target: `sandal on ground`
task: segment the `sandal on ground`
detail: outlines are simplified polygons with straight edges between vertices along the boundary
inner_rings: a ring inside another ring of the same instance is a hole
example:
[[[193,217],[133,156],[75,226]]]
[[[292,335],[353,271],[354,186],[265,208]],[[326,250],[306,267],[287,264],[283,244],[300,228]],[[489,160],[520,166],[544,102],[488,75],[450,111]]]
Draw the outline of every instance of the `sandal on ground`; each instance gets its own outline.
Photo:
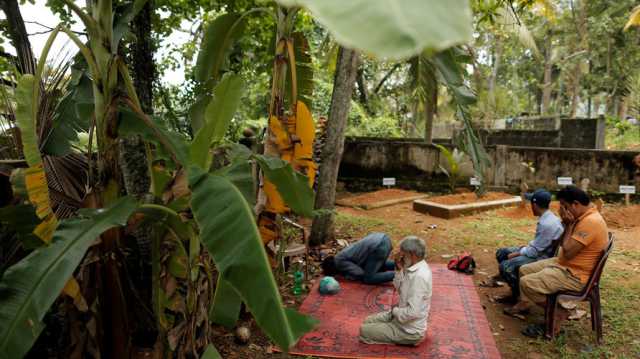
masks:
[[[545,335],[546,331],[544,325],[540,324],[531,324],[527,326],[520,332],[525,336],[526,336],[530,338],[543,338]]]
[[[544,338],[546,334],[546,329],[545,325],[541,324],[530,324],[521,331],[521,333],[525,336],[532,338]],[[556,334],[555,333],[556,336],[563,333],[565,332],[562,330],[558,330]]]

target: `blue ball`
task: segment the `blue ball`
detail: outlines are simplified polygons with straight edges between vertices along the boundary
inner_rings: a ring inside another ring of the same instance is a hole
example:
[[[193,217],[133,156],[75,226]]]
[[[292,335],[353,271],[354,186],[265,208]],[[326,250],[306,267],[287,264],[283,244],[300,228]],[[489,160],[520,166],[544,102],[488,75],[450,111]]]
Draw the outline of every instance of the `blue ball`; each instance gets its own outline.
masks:
[[[319,286],[319,290],[320,294],[327,295],[327,294],[332,295],[338,293],[340,290],[340,286],[338,281],[334,278],[330,276],[325,276],[320,282]]]

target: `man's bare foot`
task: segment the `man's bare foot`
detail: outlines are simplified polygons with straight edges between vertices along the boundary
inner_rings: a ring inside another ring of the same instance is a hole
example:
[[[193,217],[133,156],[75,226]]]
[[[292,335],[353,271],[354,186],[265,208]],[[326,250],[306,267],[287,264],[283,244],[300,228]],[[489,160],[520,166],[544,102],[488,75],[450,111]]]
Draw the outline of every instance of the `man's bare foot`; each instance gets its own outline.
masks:
[[[530,310],[530,304],[526,302],[521,301],[511,307],[505,307],[503,310],[504,314],[511,315],[509,316],[513,316],[516,314],[525,314],[529,312]]]

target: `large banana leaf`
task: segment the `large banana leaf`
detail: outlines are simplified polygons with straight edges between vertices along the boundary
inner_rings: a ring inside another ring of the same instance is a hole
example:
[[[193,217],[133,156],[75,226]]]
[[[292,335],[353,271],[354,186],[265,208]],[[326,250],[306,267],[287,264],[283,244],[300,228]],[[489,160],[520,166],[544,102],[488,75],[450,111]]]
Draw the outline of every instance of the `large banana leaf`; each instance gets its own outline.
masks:
[[[17,104],[15,116],[17,124],[20,129],[24,155],[27,163],[30,167],[36,166],[42,164],[42,160],[38,146],[38,140],[36,130],[36,119],[34,110],[37,105],[37,99],[33,99],[33,92],[35,81],[34,75],[29,74],[25,74],[18,79],[18,84],[15,91],[15,95]]]
[[[308,218],[312,218],[314,210],[314,193],[309,183],[309,178],[294,170],[289,163],[279,158],[260,155],[255,155],[254,157],[268,180],[276,185],[278,192],[287,205],[296,213]]]
[[[140,135],[144,140],[155,144],[156,150],[154,159],[162,159],[171,160],[171,156],[166,146],[170,147],[170,151],[174,154],[181,165],[186,166],[189,161],[189,151],[186,138],[182,134],[169,130],[166,125],[157,118],[150,118],[152,123],[148,124],[141,120],[138,115],[127,108],[121,107],[118,112],[120,117],[118,130],[119,136],[136,135]]]
[[[200,237],[214,260],[222,278],[232,286],[254,316],[257,323],[262,329],[277,345],[286,350],[296,343],[300,336],[315,325],[315,321],[294,311],[283,308],[282,301],[275,281],[254,219],[252,210],[238,189],[226,178],[207,173],[197,166],[192,166],[189,170],[189,182],[192,192],[191,206],[200,230]]]
[[[213,92],[213,97],[208,104],[205,111],[204,122],[198,131],[192,144],[190,150],[190,154],[192,163],[202,168],[209,168],[211,157],[209,151],[211,144],[220,141],[223,137],[236,111],[243,93],[244,85],[242,78],[236,74],[227,73],[222,79],[215,88]]]
[[[234,327],[239,317],[242,302],[241,298],[232,286],[220,276],[219,276],[214,297],[214,302],[209,314],[209,317],[212,322],[222,325],[229,329]]]
[[[441,50],[457,44],[472,41],[472,15],[468,0],[343,0],[276,0],[286,6],[298,5],[306,7],[319,22],[326,26],[338,42],[349,48],[354,48],[384,58],[406,58],[417,54],[424,50]]]
[[[446,86],[450,90],[456,104],[466,106],[474,104],[477,100],[475,95],[464,82],[463,69],[461,65],[462,59],[465,59],[463,54],[459,53],[460,49],[455,47],[438,53],[433,56],[433,63],[440,74]]]
[[[314,76],[312,59],[308,40],[302,32],[294,32],[292,35],[293,41],[296,71],[297,99],[305,103],[308,108],[312,108],[313,91],[314,87],[313,76]],[[292,80],[290,71],[287,72],[286,89],[285,96],[287,96],[288,103],[291,103],[291,86]]]
[[[461,141],[458,145],[471,159],[473,164],[475,176],[479,179],[481,184],[478,189],[481,195],[485,190],[484,183],[484,175],[488,166],[492,163],[481,142],[473,130],[471,117],[468,106],[476,102],[476,96],[467,86],[464,82],[464,70],[461,64],[463,56],[459,56],[457,48],[452,48],[439,53],[434,56],[434,63],[439,72],[444,80],[444,82],[452,96],[457,108],[456,114],[459,120],[463,122],[463,128]]]
[[[71,79],[67,87],[67,93],[60,102],[56,108],[51,130],[45,140],[43,147],[43,151],[48,154],[58,156],[63,156],[71,152],[73,143],[78,141],[78,132],[88,132],[94,107],[92,83],[86,72],[86,63],[83,58],[78,58],[72,68],[71,75]]]
[[[254,179],[252,171],[252,167],[250,161],[250,155],[246,156],[232,157],[230,164],[212,173],[226,178],[234,184],[241,192],[248,203],[252,206],[255,204],[256,196]]]
[[[101,233],[110,228],[124,225],[136,206],[135,200],[125,196],[113,204],[110,208],[94,211],[92,217],[71,219],[61,222],[54,235],[54,239],[50,245],[38,248],[21,261],[8,269],[0,283],[0,358],[5,359],[22,358],[33,344],[44,327],[42,320],[46,312],[60,293],[68,280],[90,246]]]
[[[227,57],[234,43],[242,36],[245,26],[244,22],[239,15],[230,13],[219,16],[206,25],[206,29],[203,38],[198,55],[195,70],[195,79],[202,84],[208,81],[216,82],[219,78],[222,69],[224,68]]]
[[[29,168],[24,170],[24,181],[30,202],[36,207],[36,214],[43,221],[35,228],[34,233],[45,242],[49,242],[54,231],[57,226],[57,220],[51,208],[48,187],[41,155],[38,144],[38,139],[36,131],[36,118],[38,99],[34,97],[34,87],[36,83],[34,76],[29,74],[24,74],[18,81],[18,85],[16,89],[16,100],[17,104],[16,113],[16,120],[21,132],[23,145],[23,152]]]

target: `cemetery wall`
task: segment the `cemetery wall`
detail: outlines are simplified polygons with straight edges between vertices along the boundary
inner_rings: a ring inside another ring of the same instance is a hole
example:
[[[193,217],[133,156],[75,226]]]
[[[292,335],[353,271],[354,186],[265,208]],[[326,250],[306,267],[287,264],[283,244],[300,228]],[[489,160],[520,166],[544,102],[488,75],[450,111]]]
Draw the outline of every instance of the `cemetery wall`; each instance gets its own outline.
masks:
[[[634,177],[635,169],[632,161],[637,152],[531,147],[521,147],[500,145],[486,147],[493,164],[485,177],[489,186],[507,190],[517,191],[522,180],[532,188],[543,187],[550,189],[558,189],[557,177],[572,177],[575,184],[579,184],[581,179],[589,178],[591,188],[597,191],[616,194],[619,185],[633,184],[640,188],[640,178]],[[428,191],[445,190],[449,180],[439,167],[447,168],[446,160],[435,146],[415,140],[396,140],[365,138],[348,138],[345,143],[345,147],[338,178],[351,190],[368,190],[381,187],[382,177],[396,177],[398,187]],[[466,161],[462,166],[462,185],[469,183],[469,179],[474,173],[470,162]],[[536,172],[531,172],[523,163],[531,163]]]

